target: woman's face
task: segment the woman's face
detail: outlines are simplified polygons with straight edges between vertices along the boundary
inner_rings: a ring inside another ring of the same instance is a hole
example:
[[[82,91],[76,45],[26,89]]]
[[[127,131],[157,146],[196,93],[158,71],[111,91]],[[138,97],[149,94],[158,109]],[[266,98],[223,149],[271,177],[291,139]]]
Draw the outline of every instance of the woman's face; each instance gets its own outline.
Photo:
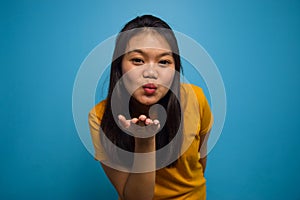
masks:
[[[156,103],[166,95],[172,83],[175,72],[175,63],[170,46],[164,38],[155,31],[143,31],[130,39],[127,45],[125,53],[123,57],[122,64],[123,81],[128,92],[139,102],[145,105],[151,105]]]

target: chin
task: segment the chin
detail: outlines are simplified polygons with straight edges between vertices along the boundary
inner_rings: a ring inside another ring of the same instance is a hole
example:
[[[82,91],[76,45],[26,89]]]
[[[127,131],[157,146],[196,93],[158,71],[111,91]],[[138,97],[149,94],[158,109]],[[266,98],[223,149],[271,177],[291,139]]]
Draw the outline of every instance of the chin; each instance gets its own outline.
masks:
[[[150,106],[158,102],[156,101],[143,101],[141,102],[140,103],[147,106]]]
[[[149,99],[143,99],[140,101],[139,101],[141,104],[149,106],[157,103],[159,101],[156,99],[151,99],[147,98]]]

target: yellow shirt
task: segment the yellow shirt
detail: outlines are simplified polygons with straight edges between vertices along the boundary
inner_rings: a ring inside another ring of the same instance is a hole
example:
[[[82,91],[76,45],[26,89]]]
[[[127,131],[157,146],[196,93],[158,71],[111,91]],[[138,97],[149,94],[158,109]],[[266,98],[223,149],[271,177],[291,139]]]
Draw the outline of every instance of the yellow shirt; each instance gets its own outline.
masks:
[[[188,199],[193,200],[202,200],[206,199],[206,181],[203,174],[203,168],[199,161],[200,157],[200,153],[198,152],[200,143],[200,135],[204,135],[211,129],[213,118],[207,101],[201,88],[190,84],[181,84],[181,105],[184,118],[183,131],[184,136],[182,148],[182,154],[178,159],[176,166],[169,168],[165,167],[156,171],[156,179],[154,199],[156,200],[163,199],[169,199],[184,200]],[[101,145],[99,133],[99,129],[102,116],[104,112],[106,101],[102,101],[91,110],[89,114],[89,122],[91,135],[95,151],[95,159],[100,161],[106,159],[105,151]]]

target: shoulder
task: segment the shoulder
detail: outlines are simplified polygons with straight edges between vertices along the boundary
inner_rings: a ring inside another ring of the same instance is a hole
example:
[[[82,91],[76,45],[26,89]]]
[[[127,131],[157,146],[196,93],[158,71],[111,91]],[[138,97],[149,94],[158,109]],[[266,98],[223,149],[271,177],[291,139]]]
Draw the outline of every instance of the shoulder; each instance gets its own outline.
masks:
[[[95,122],[99,124],[100,124],[102,117],[104,113],[107,101],[105,100],[104,100],[100,102],[91,109],[88,116],[90,124],[91,122]]]
[[[186,96],[184,97],[191,96],[195,96],[200,104],[202,102],[206,99],[203,91],[201,87],[191,84],[183,83],[181,83],[181,95]]]
[[[180,86],[181,86],[181,90],[185,90],[189,91],[187,90],[192,90],[196,93],[203,93],[202,88],[196,85],[192,84],[185,83],[181,83]]]
[[[181,93],[182,97],[181,98],[185,100],[187,106],[185,107],[190,108],[194,110],[198,110],[201,123],[200,126],[200,135],[206,134],[211,129],[213,122],[213,116],[211,112],[209,104],[206,98],[202,89],[202,88],[192,84],[183,84],[181,85],[182,91],[183,89],[185,93]]]

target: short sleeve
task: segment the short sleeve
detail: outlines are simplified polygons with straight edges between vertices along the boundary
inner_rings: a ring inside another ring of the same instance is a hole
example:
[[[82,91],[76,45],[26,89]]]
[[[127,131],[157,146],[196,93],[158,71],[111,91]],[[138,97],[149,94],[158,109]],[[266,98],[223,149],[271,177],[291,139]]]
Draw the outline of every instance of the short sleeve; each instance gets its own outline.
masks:
[[[211,112],[209,104],[204,94],[202,89],[200,87],[193,85],[193,89],[197,97],[198,102],[199,106],[200,116],[200,135],[203,135],[209,132],[212,127],[213,123],[213,116]]]
[[[101,161],[106,160],[107,160],[107,157],[104,150],[100,140],[100,129],[101,119],[104,112],[105,106],[105,102],[101,102],[98,104],[89,112],[88,119],[90,131],[91,136],[95,152],[94,156],[95,160]]]

